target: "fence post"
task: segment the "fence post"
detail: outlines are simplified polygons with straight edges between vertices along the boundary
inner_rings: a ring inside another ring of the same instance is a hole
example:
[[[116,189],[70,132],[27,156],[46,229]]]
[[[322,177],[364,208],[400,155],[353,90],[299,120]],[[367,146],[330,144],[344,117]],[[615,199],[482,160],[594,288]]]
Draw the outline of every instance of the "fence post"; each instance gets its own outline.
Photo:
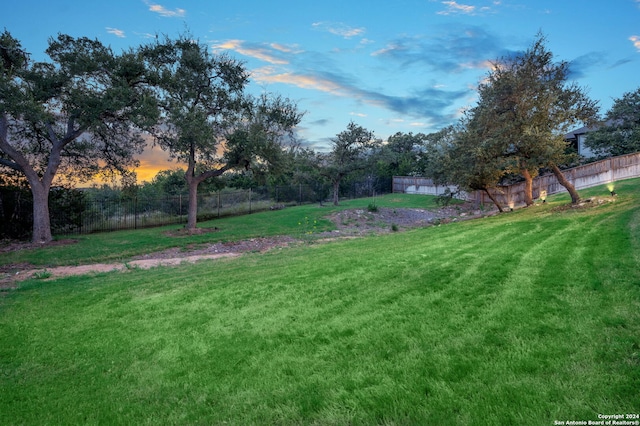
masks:
[[[134,229],[138,230],[137,226],[138,220],[138,211],[137,207],[138,205],[138,201],[137,194],[134,198]]]
[[[610,181],[613,183],[615,179],[614,160],[614,158],[610,158],[610,177],[611,177]]]
[[[249,214],[253,213],[252,212],[252,194],[252,188],[249,188]]]

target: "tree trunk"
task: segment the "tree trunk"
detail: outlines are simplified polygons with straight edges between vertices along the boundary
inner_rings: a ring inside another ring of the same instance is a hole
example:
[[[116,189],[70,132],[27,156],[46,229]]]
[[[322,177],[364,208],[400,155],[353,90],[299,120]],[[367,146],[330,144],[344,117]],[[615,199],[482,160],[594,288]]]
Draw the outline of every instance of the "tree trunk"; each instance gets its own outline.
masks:
[[[192,177],[187,177],[188,187],[188,206],[187,223],[186,228],[189,232],[196,230],[197,218],[197,201],[197,190],[199,182],[198,180],[191,176]]]
[[[534,204],[533,199],[533,179],[529,171],[525,168],[521,169],[521,173],[525,180],[524,197],[524,201],[526,206],[530,206]]]
[[[338,206],[339,204],[339,194],[340,180],[335,180],[333,183],[333,202],[334,206]]]
[[[551,168],[558,181],[562,186],[566,188],[570,195],[571,196],[572,204],[576,204],[580,202],[580,198],[579,194],[572,183],[568,180],[566,178],[561,171],[557,165],[551,163]]]
[[[483,189],[487,194],[488,196],[497,207],[498,209],[501,213],[504,212],[504,211],[496,199],[490,192],[487,188],[483,188]]]
[[[32,182],[30,185],[33,198],[33,229],[32,242],[44,244],[53,240],[51,231],[48,198],[48,189],[41,182],[36,183]]]
[[[33,168],[26,157],[19,151],[14,148],[7,140],[8,119],[5,114],[0,114],[0,150],[9,156],[12,160],[2,164],[23,174],[27,180],[32,193],[33,203],[33,215],[32,242],[44,244],[53,240],[51,231],[48,199],[49,191],[52,182],[60,163],[60,153],[64,145],[57,140],[53,142],[53,146],[44,175],[40,177]]]
[[[190,152],[187,169],[185,173],[185,179],[188,185],[188,207],[186,228],[189,233],[195,231],[197,223],[197,190],[200,180],[195,175],[195,167],[196,163],[195,154],[195,143],[190,143]]]
[[[13,147],[7,140],[7,116],[0,113],[0,150],[11,158],[11,162],[7,166],[23,174],[29,183],[33,199],[33,229],[32,242],[44,244],[53,240],[50,223],[49,201],[48,197],[51,186],[61,163],[62,152],[66,145],[74,141],[86,130],[81,127],[74,130],[74,121],[69,119],[66,136],[61,139],[56,136],[53,126],[49,123],[44,125],[47,129],[51,146],[51,150],[48,156],[46,168],[41,176],[35,171],[27,156]]]

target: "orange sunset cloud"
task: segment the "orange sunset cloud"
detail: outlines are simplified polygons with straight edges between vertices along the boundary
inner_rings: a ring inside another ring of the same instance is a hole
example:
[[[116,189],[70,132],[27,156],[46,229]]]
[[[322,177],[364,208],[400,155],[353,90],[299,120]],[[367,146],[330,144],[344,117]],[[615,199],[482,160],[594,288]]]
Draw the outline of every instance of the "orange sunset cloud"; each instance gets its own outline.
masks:
[[[164,170],[173,169],[187,166],[177,161],[170,159],[169,154],[158,146],[153,146],[149,144],[138,158],[140,164],[136,171],[138,184],[144,181],[150,182],[159,171]]]

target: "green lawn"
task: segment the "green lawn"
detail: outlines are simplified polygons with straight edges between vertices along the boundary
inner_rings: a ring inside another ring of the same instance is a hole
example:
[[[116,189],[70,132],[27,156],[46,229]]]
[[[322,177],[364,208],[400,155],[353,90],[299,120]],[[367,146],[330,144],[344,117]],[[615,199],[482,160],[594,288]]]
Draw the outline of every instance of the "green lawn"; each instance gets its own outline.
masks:
[[[640,179],[617,183],[617,199],[586,209],[563,209],[567,195],[553,197],[544,205],[483,219],[326,244],[314,244],[192,265],[28,282],[0,298],[0,424],[246,424],[553,425],[555,421],[598,421],[598,414],[640,414]],[[332,207],[307,206],[230,219],[219,233],[184,238],[194,244],[205,238],[237,238],[278,233],[284,228],[296,234],[301,218],[321,219]],[[57,263],[69,262],[75,250],[81,262],[111,256],[97,246],[120,242],[121,255],[168,246],[168,241],[143,242],[146,238],[162,239],[161,229],[85,236],[77,245],[44,250]],[[387,197],[376,200],[382,203],[431,202],[426,197]],[[585,196],[608,193],[603,187],[580,192]],[[22,253],[32,261],[38,254]]]
[[[342,209],[355,208],[366,209],[370,204],[382,207],[436,208],[435,197],[422,195],[391,194],[380,197],[343,201],[340,206],[313,204],[279,210],[219,219],[198,223],[198,228],[219,228],[218,232],[195,235],[173,236],[167,235],[167,231],[174,231],[184,228],[184,225],[178,225],[131,231],[122,231],[76,236],[63,236],[58,239],[73,239],[78,241],[72,245],[48,247],[43,249],[4,253],[0,259],[0,264],[27,262],[39,266],[54,266],[116,261],[124,261],[133,256],[174,247],[192,247],[202,244],[278,235],[290,235],[302,236],[305,232],[305,223],[316,221],[316,233],[333,229],[333,224],[325,218],[331,213]]]

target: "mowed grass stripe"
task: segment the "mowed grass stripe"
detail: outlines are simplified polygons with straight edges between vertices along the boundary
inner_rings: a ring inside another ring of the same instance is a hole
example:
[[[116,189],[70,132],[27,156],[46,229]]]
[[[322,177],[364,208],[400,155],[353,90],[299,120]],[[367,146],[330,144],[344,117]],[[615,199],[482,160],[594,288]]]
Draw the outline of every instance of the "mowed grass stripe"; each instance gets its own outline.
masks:
[[[20,423],[37,424],[51,423],[366,424],[548,424],[557,419],[597,419],[597,412],[638,411],[640,312],[633,228],[639,207],[621,200],[616,204],[584,211],[553,212],[551,205],[486,219],[350,241],[305,246],[180,267],[29,283],[4,300],[0,317],[1,412]]]

